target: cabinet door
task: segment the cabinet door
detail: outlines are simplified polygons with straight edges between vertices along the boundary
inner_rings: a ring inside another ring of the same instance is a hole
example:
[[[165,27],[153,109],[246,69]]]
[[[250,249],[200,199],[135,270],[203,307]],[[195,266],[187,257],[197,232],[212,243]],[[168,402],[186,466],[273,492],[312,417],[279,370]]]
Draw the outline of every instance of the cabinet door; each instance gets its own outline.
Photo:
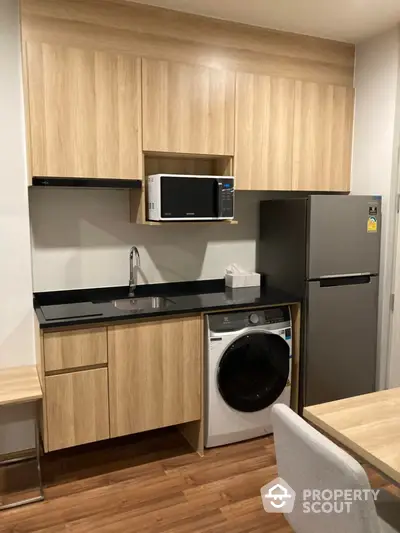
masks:
[[[44,363],[46,372],[53,371],[70,369],[107,363],[107,334],[105,326],[99,328],[95,328],[44,333]]]
[[[336,86],[297,81],[295,91],[294,143],[293,152],[293,190],[322,191],[350,191],[350,183],[353,113],[354,90],[349,87]]]
[[[27,43],[26,53],[32,175],[36,176],[98,178],[140,178],[141,144],[140,126],[141,118],[141,102],[140,59],[128,55],[85,49],[71,48],[41,43]]]
[[[235,76],[233,72],[212,69],[196,65],[190,65],[165,61],[143,59],[142,68],[143,92],[143,150],[152,151],[196,154],[233,155],[234,141],[234,94]]]
[[[109,423],[108,382],[106,368],[95,369],[46,377],[46,406],[48,441],[48,451],[60,449],[105,439],[110,438]]]
[[[291,180],[293,147],[294,81],[289,79],[277,78],[261,75],[238,73],[236,81],[236,141],[235,168],[236,188],[240,190],[291,190],[292,185]]]
[[[193,317],[144,322],[123,326],[108,327],[109,353],[110,419],[112,437],[143,431],[200,419],[201,415],[201,395],[200,391],[202,342],[200,317]]]

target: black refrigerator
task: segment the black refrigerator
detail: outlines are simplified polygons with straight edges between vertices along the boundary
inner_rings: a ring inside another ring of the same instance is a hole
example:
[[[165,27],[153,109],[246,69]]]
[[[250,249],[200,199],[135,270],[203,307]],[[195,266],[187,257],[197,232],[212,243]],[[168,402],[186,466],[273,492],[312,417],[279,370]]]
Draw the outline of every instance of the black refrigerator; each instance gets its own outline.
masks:
[[[298,199],[272,200],[260,202],[260,233],[257,248],[257,271],[266,275],[267,285],[283,289],[294,294],[302,300],[302,348],[300,367],[300,407],[317,404],[373,392],[376,385],[377,324],[381,225],[381,198],[372,196],[312,195]]]

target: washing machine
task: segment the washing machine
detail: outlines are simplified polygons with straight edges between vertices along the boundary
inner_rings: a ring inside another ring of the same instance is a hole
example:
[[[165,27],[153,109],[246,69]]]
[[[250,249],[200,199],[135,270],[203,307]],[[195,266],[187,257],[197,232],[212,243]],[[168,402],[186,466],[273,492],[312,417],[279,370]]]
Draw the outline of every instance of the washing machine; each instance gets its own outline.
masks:
[[[205,367],[205,447],[213,447],[245,440],[272,433],[271,410],[274,403],[283,403],[290,406],[291,390],[292,350],[292,325],[289,307],[283,306],[247,311],[234,311],[226,313],[209,314],[206,318]]]

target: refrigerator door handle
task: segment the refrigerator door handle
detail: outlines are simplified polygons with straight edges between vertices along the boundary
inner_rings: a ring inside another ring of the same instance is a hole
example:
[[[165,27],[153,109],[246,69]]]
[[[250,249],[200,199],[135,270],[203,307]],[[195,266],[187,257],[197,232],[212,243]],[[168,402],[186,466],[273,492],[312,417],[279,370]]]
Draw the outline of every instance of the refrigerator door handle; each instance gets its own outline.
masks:
[[[343,278],[350,277],[354,277],[369,276],[374,275],[370,272],[364,272],[362,273],[356,273],[328,275],[323,275],[316,279],[316,280],[329,279]]]
[[[370,284],[372,275],[366,274],[364,275],[356,275],[341,277],[340,278],[336,277],[328,278],[319,280],[319,284],[321,288],[328,287],[337,287],[342,286],[357,285]]]

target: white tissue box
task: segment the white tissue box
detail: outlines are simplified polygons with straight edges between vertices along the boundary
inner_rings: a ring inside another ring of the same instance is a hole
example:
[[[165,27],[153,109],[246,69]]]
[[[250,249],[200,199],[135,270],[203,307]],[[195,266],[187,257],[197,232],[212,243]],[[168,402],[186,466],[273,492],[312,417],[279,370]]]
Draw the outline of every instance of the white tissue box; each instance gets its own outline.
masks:
[[[236,273],[234,274],[225,274],[225,282],[226,286],[234,288],[247,287],[260,286],[260,274],[256,273]]]

